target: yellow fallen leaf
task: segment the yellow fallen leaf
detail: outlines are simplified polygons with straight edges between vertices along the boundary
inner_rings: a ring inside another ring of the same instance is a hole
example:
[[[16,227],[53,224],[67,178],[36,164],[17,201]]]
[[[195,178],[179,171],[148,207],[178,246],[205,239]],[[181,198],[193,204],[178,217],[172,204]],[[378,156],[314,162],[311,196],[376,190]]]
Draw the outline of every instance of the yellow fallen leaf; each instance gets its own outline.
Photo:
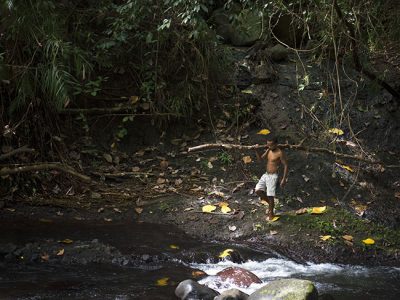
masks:
[[[219,258],[224,258],[230,255],[230,253],[234,251],[233,249],[225,249],[224,251],[219,254]]]
[[[314,214],[321,214],[325,212],[326,210],[326,206],[322,206],[324,207],[313,207],[311,213]]]
[[[227,206],[222,206],[221,209],[222,214],[223,213],[227,213],[231,212],[231,208]]]
[[[278,216],[273,217],[270,221],[269,219],[269,222],[274,222],[280,219],[280,217]]]
[[[167,286],[168,284],[169,277],[168,279],[168,277],[164,277],[164,278],[159,279],[156,281],[156,285],[159,286]]]
[[[354,172],[354,171],[350,166],[344,165],[340,165],[342,168],[348,170],[350,172]]]
[[[248,164],[252,162],[252,160],[250,156],[244,156],[242,159],[245,164]]]
[[[262,135],[268,135],[270,132],[271,131],[267,129],[263,129],[258,132],[257,133],[257,134]]]
[[[218,205],[220,207],[229,206],[229,203],[225,202],[219,202]]]
[[[172,249],[179,249],[179,246],[172,244],[168,246]]]
[[[69,239],[65,239],[58,242],[61,242],[59,243],[69,244],[73,243],[73,240]]]
[[[57,253],[57,254],[55,255],[60,256],[64,255],[64,249],[60,249]]]
[[[202,207],[202,212],[209,213],[215,210],[216,210],[216,206],[212,205],[206,205]]]
[[[331,239],[333,237],[330,235],[326,235],[324,236],[320,236],[320,239],[324,241]]]
[[[365,239],[361,241],[366,245],[371,245],[375,244],[375,241],[373,239],[369,238]]]
[[[248,89],[240,91],[245,94],[253,94],[253,91]]]
[[[338,128],[332,128],[327,131],[330,133],[332,133],[338,135],[342,135],[344,134],[343,130],[342,130]]]
[[[343,239],[351,242],[352,240],[353,242],[353,236],[349,235],[343,235],[342,237]]]

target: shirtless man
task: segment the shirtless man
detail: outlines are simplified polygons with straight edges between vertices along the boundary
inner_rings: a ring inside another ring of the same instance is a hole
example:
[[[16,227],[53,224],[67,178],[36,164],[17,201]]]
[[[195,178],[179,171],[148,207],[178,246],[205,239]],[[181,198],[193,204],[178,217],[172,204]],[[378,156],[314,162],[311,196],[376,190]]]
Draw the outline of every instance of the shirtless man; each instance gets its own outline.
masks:
[[[256,186],[255,190],[258,196],[263,200],[267,201],[269,205],[267,220],[272,220],[274,217],[274,198],[277,184],[278,180],[278,170],[281,163],[284,167],[284,173],[282,178],[280,182],[280,187],[283,188],[287,181],[288,169],[288,165],[286,156],[284,152],[279,148],[277,146],[278,142],[276,137],[268,137],[266,145],[267,149],[261,156],[256,150],[257,158],[260,160],[266,160],[266,173],[262,175],[262,176]]]

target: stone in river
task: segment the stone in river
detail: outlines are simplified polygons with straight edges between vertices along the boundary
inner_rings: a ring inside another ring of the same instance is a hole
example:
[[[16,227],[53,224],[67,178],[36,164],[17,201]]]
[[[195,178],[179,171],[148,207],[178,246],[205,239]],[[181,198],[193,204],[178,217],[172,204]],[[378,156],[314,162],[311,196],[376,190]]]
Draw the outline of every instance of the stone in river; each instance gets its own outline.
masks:
[[[219,295],[220,294],[212,289],[200,284],[197,282],[190,279],[188,279],[183,281],[179,284],[175,290],[175,294],[179,299],[184,300],[214,300],[215,297]]]
[[[241,287],[246,287],[250,286],[252,283],[262,283],[262,281],[253,273],[245,269],[238,267],[229,267],[217,273],[216,276],[218,277],[223,281],[229,281],[234,284]]]
[[[306,280],[294,279],[283,279],[279,280],[273,281],[251,294],[248,300],[318,300],[318,293],[314,285],[311,281]]]
[[[214,298],[214,300],[247,300],[249,296],[241,291],[237,289],[230,289],[220,293],[222,294]]]

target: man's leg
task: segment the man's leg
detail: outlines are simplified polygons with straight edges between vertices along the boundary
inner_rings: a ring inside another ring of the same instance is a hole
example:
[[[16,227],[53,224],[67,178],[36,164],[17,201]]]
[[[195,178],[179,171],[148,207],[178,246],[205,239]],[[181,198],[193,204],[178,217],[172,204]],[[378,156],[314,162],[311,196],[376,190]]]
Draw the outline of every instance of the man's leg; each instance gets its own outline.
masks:
[[[271,198],[271,196],[267,196],[268,200],[267,200],[269,205],[268,212],[268,216],[269,220],[272,220],[274,217],[274,199],[273,195]]]
[[[268,209],[266,212],[266,214],[269,220],[273,220],[272,219],[274,216],[273,212],[274,208],[274,197],[269,197],[267,196],[265,191],[261,190],[256,190],[256,194],[261,198],[259,199],[266,201],[268,204]]]

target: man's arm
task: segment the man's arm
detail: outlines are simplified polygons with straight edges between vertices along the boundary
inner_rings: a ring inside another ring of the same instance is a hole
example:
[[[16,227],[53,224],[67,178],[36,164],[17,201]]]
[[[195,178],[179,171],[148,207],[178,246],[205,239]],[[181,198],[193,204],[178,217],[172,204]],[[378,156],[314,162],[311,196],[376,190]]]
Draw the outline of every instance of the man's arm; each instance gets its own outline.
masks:
[[[284,172],[280,185],[282,188],[287,181],[288,169],[288,163],[286,155],[282,150],[280,160],[284,167]]]
[[[268,152],[268,150],[266,150],[261,156],[259,153],[257,149],[255,149],[256,154],[257,158],[259,161],[266,158],[266,156]]]

